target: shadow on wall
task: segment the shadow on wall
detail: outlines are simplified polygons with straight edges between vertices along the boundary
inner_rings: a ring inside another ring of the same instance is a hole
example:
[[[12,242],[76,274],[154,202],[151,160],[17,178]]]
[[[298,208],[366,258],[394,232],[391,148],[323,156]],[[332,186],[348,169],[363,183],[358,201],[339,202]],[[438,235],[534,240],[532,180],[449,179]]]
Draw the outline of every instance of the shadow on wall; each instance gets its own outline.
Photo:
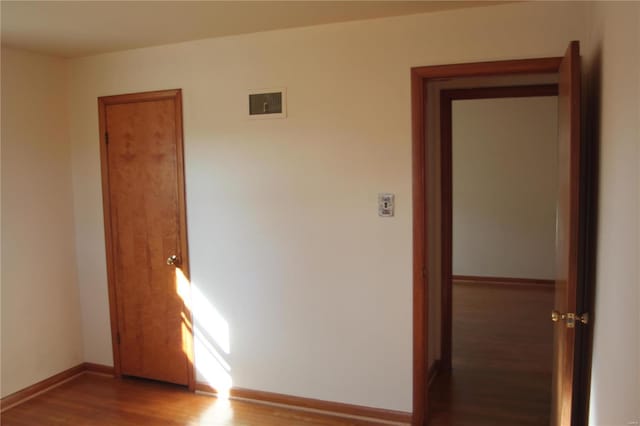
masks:
[[[585,112],[583,119],[584,144],[582,161],[585,168],[586,181],[580,196],[585,204],[583,211],[587,212],[587,216],[584,221],[582,233],[586,238],[586,243],[581,245],[584,249],[581,274],[584,282],[584,298],[578,301],[577,309],[582,312],[588,312],[592,313],[590,320],[593,325],[588,328],[581,328],[582,332],[577,335],[576,350],[584,354],[578,366],[577,382],[576,387],[586,392],[585,400],[589,406],[584,410],[575,410],[580,417],[589,414],[587,418],[579,417],[575,420],[577,424],[586,424],[588,419],[590,424],[600,424],[596,407],[588,402],[598,400],[596,393],[598,377],[591,374],[591,370],[593,354],[593,336],[597,319],[597,313],[595,309],[598,218],[599,182],[601,110],[602,46],[597,46],[590,62],[586,65],[583,73],[586,77],[583,89],[584,99],[583,103]],[[590,329],[590,334],[584,331]]]

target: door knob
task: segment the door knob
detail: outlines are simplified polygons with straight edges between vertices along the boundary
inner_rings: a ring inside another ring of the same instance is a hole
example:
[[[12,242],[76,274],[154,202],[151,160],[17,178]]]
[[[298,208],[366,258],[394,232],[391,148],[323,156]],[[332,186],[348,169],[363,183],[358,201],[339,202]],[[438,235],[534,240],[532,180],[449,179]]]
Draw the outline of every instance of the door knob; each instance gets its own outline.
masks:
[[[551,320],[554,322],[558,322],[565,319],[567,328],[574,328],[576,322],[578,322],[585,325],[589,323],[589,314],[585,313],[578,315],[574,313],[561,313],[555,310],[553,310],[551,314]]]
[[[559,322],[560,320],[564,320],[566,317],[566,315],[559,312],[555,310],[553,310],[551,314],[551,320],[554,322]]]
[[[578,322],[585,325],[589,323],[589,314],[587,313],[580,314],[580,315],[572,313],[568,313],[567,316],[567,327],[571,328],[575,326],[575,322]]]
[[[166,261],[167,265],[177,265],[178,263],[178,257],[175,255],[171,255],[173,256],[168,257]]]

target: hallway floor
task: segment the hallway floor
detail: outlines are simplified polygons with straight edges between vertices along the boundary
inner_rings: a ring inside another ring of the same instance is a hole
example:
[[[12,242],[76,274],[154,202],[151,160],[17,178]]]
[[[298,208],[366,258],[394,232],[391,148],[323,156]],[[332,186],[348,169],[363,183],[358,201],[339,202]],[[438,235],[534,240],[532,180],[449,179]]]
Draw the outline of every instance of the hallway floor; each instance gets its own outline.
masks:
[[[549,317],[553,301],[553,292],[549,289],[490,285],[478,283],[466,284],[455,283],[453,292],[453,371],[440,373],[430,389],[431,426],[547,426],[550,421],[552,341],[552,324]]]

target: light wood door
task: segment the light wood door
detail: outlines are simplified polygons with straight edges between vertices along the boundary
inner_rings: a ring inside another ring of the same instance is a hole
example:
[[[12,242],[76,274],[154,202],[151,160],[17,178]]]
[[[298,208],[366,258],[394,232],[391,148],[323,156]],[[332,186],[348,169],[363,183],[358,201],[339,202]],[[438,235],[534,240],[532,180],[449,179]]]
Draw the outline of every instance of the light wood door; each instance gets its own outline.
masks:
[[[579,266],[580,262],[580,179],[581,139],[580,128],[581,78],[579,44],[575,40],[570,45],[563,58],[559,70],[558,99],[558,167],[559,173],[557,203],[556,234],[556,277],[554,310],[562,316],[572,313],[577,315],[577,296],[582,291]],[[573,322],[570,318],[557,318],[554,327],[554,351],[552,421],[552,426],[570,426],[571,422],[574,393],[573,385],[575,358],[580,355],[576,353],[576,335],[577,327],[586,327],[578,321]]]
[[[102,148],[105,218],[112,311],[112,322],[117,373],[192,386],[190,314],[178,290],[178,272],[188,276],[186,244],[182,142],[181,93],[179,90],[106,97],[99,99],[101,124],[103,132]]]

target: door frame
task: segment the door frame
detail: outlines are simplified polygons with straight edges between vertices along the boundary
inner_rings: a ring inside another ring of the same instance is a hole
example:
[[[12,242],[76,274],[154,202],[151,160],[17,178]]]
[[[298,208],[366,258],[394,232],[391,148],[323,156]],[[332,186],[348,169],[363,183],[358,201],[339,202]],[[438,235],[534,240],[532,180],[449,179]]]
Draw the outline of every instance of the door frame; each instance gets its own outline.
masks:
[[[452,313],[453,249],[452,238],[453,229],[452,216],[453,212],[452,181],[453,166],[452,161],[452,101],[459,100],[509,98],[558,96],[558,84],[535,84],[537,85],[492,87],[453,89],[443,89],[440,93],[440,178],[441,200],[440,208],[441,220],[440,226],[441,230],[441,289],[440,368],[445,371],[451,369],[452,359]]]
[[[118,340],[118,315],[115,278],[114,247],[112,236],[112,224],[110,198],[107,138],[106,107],[109,105],[155,101],[170,99],[175,102],[175,126],[177,181],[179,227],[180,270],[190,284],[190,277],[186,217],[185,179],[184,172],[183,118],[182,109],[182,90],[178,89],[164,90],[98,97],[99,127],[99,136],[105,237],[108,287],[113,358],[114,362],[114,374],[117,378],[122,377],[120,356]],[[190,323],[188,341],[190,353],[185,354],[187,358],[187,367],[188,389],[194,392],[196,387],[195,372],[193,362],[194,358],[193,329],[193,314],[185,304],[184,308]]]
[[[513,60],[415,67],[411,69],[412,131],[412,188],[413,210],[413,420],[413,425],[422,426],[428,418],[428,313],[429,300],[428,247],[429,230],[427,226],[426,192],[428,187],[429,171],[427,157],[427,145],[435,142],[426,138],[428,127],[432,125],[427,118],[426,112],[431,106],[427,97],[428,83],[438,80],[465,77],[480,77],[553,73],[558,73],[562,57]],[[578,387],[574,396],[575,407],[574,414],[586,417],[589,377],[575,377],[574,384],[582,381],[583,385]],[[579,376],[588,374],[589,366],[577,369]]]

